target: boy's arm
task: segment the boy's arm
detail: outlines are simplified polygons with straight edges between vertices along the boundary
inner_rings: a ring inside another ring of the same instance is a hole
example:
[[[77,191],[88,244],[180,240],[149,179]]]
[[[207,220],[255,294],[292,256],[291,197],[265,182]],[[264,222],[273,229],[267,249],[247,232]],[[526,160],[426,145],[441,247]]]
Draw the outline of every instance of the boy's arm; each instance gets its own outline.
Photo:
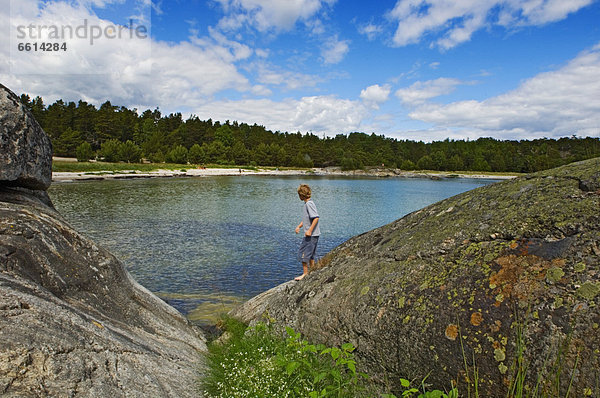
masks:
[[[305,232],[305,236],[311,236],[313,231],[317,224],[319,220],[319,217],[315,217],[312,222],[310,227],[306,233]]]
[[[299,225],[296,227],[295,232],[298,233],[300,232],[300,230],[303,226],[303,222],[301,221]]]

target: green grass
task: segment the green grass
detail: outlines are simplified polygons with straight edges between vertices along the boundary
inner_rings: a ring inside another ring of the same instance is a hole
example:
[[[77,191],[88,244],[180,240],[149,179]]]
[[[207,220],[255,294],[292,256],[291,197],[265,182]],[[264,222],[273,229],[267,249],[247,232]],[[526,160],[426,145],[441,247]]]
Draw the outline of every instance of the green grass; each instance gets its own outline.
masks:
[[[98,172],[112,172],[133,171],[148,172],[161,169],[172,170],[180,170],[183,166],[180,164],[153,164],[131,163],[119,163],[97,162],[80,162],[58,161],[53,161],[52,168],[52,172],[79,172],[83,173]]]
[[[97,173],[111,173],[127,171],[149,172],[159,170],[182,170],[182,167],[191,168],[201,167],[198,165],[187,165],[168,163],[127,163],[93,162],[78,162],[58,160],[54,160],[52,166],[52,172],[59,172]],[[285,167],[265,167],[249,166],[229,165],[210,164],[202,166],[207,168],[238,169],[257,171],[258,169],[271,170],[279,169],[280,170],[305,170],[301,168]]]
[[[358,397],[362,388],[359,383],[360,373],[356,371],[352,345],[347,344],[340,348],[327,348],[321,345],[313,345],[301,339],[301,335],[288,328],[286,338],[277,335],[271,325],[260,323],[250,328],[232,319],[224,319],[226,334],[230,336],[226,343],[220,344],[215,342],[209,345],[209,373],[203,382],[204,396],[212,397]]]
[[[278,335],[271,323],[260,323],[251,328],[231,318],[225,318],[220,323],[228,337],[225,342],[216,341],[209,344],[209,372],[202,382],[203,396],[216,398],[255,397],[307,397],[311,398],[334,397],[340,398],[369,397],[378,397],[395,398],[394,394],[381,394],[374,391],[375,386],[369,386],[369,376],[359,371],[353,354],[355,347],[347,342],[340,347],[327,347],[321,344],[314,345],[303,339],[300,334],[287,326],[285,336]],[[458,392],[455,388],[448,395],[441,391],[426,391],[424,380],[419,383],[416,389],[409,380],[402,379],[403,392],[401,396],[408,398],[458,398]]]
[[[168,163],[125,163],[121,162],[117,163],[103,162],[79,162],[59,160],[54,160],[52,166],[52,172],[59,172],[98,173],[114,173],[126,171],[149,172],[159,170],[181,170],[182,167],[193,168],[199,167],[199,165],[187,165]],[[308,172],[312,172],[313,168],[289,167],[261,166],[247,166],[233,165],[209,164],[203,166],[209,168],[240,169],[257,171],[258,169],[267,170],[303,170]],[[416,173],[433,174],[439,174],[446,175],[450,178],[460,175],[480,175],[485,174],[491,177],[498,176],[510,176],[521,175],[517,173],[485,172],[462,171],[446,172],[426,170],[415,170]]]
[[[232,318],[224,318],[218,322],[227,337],[224,342],[216,341],[209,344],[208,373],[202,381],[203,395],[208,398],[261,397],[305,397],[314,398],[329,397],[348,398],[352,397],[411,398],[453,398],[464,397],[481,398],[478,386],[480,375],[473,355],[471,365],[466,360],[465,347],[461,345],[468,386],[459,394],[457,387],[448,391],[430,390],[426,383],[427,377],[422,380],[409,380],[401,378],[401,391],[397,391],[395,395],[381,390],[381,386],[370,385],[369,376],[357,368],[352,344],[347,343],[339,347],[327,347],[321,344],[314,345],[303,339],[301,335],[287,326],[284,336],[269,322],[250,327]],[[564,356],[571,343],[569,336],[560,346],[558,356],[552,365],[544,362],[549,367],[536,375],[529,375],[534,380],[528,380],[528,365],[525,360],[526,347],[524,335],[527,325],[517,318],[515,342],[516,347],[515,358],[510,370],[507,398],[568,398],[574,396],[570,387],[579,362],[579,351],[572,369],[564,369]],[[570,380],[566,391],[560,392],[561,381],[564,377]],[[583,391],[582,396],[595,396],[591,387]]]
[[[544,359],[542,367],[535,372],[530,372],[529,365],[525,355],[527,350],[525,335],[528,325],[520,316],[519,312],[515,309],[514,313],[515,319],[513,326],[515,330],[514,343],[515,351],[508,377],[508,389],[505,398],[560,398],[596,396],[597,387],[586,388],[578,395],[573,394],[572,385],[580,359],[580,349],[576,348],[576,357],[572,368],[565,369],[566,355],[572,346],[572,337],[570,332],[559,345],[553,363],[549,363],[550,351]],[[459,329],[459,336],[465,372],[465,377],[467,393],[466,398],[483,398],[478,391],[480,376],[474,352],[471,364],[468,363],[462,336]],[[564,391],[564,380],[568,380],[568,385]]]
[[[425,170],[406,170],[409,172],[428,174],[439,175],[444,176],[448,178],[456,178],[460,176],[478,176],[483,175],[493,177],[508,177],[521,176],[526,175],[526,173],[510,172],[479,171],[465,171],[457,170],[447,171]]]

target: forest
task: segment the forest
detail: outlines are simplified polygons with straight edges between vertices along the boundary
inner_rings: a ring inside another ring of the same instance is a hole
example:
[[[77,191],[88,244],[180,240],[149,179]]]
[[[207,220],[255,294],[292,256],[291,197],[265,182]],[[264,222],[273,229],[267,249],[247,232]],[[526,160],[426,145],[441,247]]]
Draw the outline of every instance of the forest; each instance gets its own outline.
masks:
[[[142,161],[178,163],[294,167],[318,167],[337,166],[347,170],[376,166],[414,170],[519,172],[528,173],[555,167],[572,162],[600,156],[600,137],[577,137],[575,130],[572,136],[557,139],[513,140],[499,140],[492,138],[480,138],[476,140],[449,140],[429,142],[396,139],[374,134],[356,132],[328,137],[320,137],[311,133],[272,131],[261,125],[226,121],[200,120],[195,114],[184,120],[181,113],[162,114],[158,108],[141,112],[105,102],[98,108],[82,100],[77,103],[59,100],[47,106],[39,96],[32,99],[28,94],[21,94],[21,101],[32,113],[52,140],[54,156],[76,157],[80,161],[99,159],[109,162],[127,162],[134,163]]]

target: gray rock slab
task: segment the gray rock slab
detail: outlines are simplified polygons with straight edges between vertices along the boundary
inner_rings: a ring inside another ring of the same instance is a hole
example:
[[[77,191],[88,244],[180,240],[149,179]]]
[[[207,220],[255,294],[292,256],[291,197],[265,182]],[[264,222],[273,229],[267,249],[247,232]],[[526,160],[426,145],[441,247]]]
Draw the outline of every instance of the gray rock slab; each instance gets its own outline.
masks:
[[[21,103],[18,97],[6,87],[0,84],[0,185],[7,185],[16,186],[38,190],[45,190],[50,186],[51,178],[52,146],[49,138],[32,115]]]
[[[487,397],[504,397],[516,374],[512,369],[522,348],[525,380],[534,389],[539,377],[538,394],[545,396],[586,396],[600,396],[600,328],[600,157],[472,190],[423,208],[387,225],[350,239],[330,252],[321,262],[324,267],[310,274],[299,282],[278,287],[245,303],[231,314],[248,322],[262,321],[264,313],[275,320],[275,325],[289,325],[313,342],[337,346],[350,341],[355,347],[359,367],[372,375],[371,382],[400,396],[402,391],[400,378],[419,381],[425,378],[432,387],[448,390],[453,382],[458,386],[460,397],[474,392],[474,372],[476,367],[479,395]]]
[[[0,191],[0,395],[10,397],[201,397],[198,384],[204,368],[205,341],[201,333],[190,325],[181,314],[134,281],[124,268],[122,263],[110,253],[73,229],[58,213],[46,204],[45,198],[28,195],[26,190],[3,187]]]

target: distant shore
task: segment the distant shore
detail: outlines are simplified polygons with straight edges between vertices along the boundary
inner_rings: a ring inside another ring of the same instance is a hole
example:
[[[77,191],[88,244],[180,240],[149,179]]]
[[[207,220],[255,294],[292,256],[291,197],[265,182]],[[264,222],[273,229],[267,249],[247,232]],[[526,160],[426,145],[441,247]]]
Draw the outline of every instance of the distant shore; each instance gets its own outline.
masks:
[[[517,174],[504,173],[429,171],[411,171],[381,167],[373,167],[362,170],[343,170],[339,167],[335,167],[300,169],[265,167],[201,167],[194,165],[181,165],[181,168],[170,168],[142,171],[132,167],[130,171],[120,166],[119,170],[110,170],[110,166],[106,166],[108,170],[68,171],[52,171],[52,182],[59,182],[126,179],[169,177],[194,177],[262,175],[269,176],[326,176],[371,177],[390,178],[388,177],[441,179],[450,178],[462,178],[495,179],[499,180],[515,178]],[[77,164],[76,159],[56,157],[52,160],[64,164]],[[67,169],[75,169],[75,167],[67,167]],[[122,166],[126,164],[118,164]]]
[[[433,179],[456,178],[505,179],[511,179],[518,175],[475,173],[426,171],[408,171],[396,169],[378,168],[364,170],[344,171],[337,167],[329,167],[327,168],[297,169],[264,169],[258,168],[254,169],[236,168],[193,168],[177,170],[169,170],[159,169],[154,171],[144,172],[133,170],[127,170],[116,172],[109,171],[87,172],[52,172],[52,182],[128,179],[166,177],[198,177],[221,176],[243,176],[254,175],[277,176],[339,176],[362,177],[376,177],[387,178],[391,177],[408,178],[428,178]]]

